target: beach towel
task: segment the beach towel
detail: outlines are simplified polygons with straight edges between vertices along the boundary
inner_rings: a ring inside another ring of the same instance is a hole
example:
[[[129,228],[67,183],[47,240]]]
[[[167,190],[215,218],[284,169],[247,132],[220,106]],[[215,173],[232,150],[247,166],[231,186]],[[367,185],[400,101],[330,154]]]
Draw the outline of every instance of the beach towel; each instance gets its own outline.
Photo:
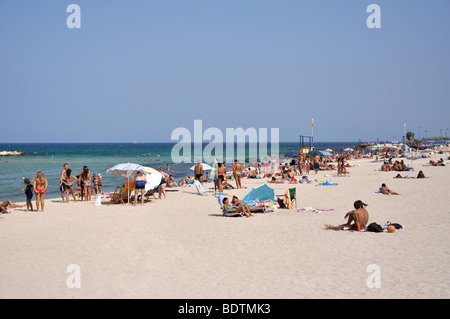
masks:
[[[346,226],[341,230],[346,231],[358,231],[352,226]],[[359,231],[363,232],[368,231],[366,227],[363,227],[363,228],[359,230]]]
[[[297,211],[307,211],[305,210],[315,212],[317,214],[323,213],[324,212],[335,211],[335,209],[318,209],[311,207],[304,207]]]
[[[204,190],[202,184],[199,182],[201,181],[195,180],[194,184],[197,188],[198,192],[199,195],[203,195]]]
[[[324,181],[314,186],[336,186],[339,184],[337,183],[333,183],[329,180],[325,180],[327,181]]]

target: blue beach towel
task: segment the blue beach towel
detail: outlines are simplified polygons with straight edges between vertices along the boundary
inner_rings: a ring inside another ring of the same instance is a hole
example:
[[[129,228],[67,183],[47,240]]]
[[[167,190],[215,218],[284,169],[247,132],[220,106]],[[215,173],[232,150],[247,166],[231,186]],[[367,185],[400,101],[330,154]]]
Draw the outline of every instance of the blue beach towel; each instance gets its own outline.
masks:
[[[327,180],[323,182],[316,185],[314,186],[336,186],[339,184],[337,183],[333,183],[329,180]]]

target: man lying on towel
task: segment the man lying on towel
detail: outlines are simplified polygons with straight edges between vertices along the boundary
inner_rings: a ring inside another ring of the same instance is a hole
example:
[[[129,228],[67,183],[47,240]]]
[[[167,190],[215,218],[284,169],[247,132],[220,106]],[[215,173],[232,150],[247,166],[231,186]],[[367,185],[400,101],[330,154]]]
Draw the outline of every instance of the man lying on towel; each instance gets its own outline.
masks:
[[[359,231],[363,230],[368,222],[369,218],[368,211],[364,208],[368,205],[359,200],[354,202],[354,206],[355,210],[353,210],[347,213],[344,218],[348,218],[347,223],[338,226],[334,226],[327,224],[324,225],[326,229],[341,230],[352,230]]]

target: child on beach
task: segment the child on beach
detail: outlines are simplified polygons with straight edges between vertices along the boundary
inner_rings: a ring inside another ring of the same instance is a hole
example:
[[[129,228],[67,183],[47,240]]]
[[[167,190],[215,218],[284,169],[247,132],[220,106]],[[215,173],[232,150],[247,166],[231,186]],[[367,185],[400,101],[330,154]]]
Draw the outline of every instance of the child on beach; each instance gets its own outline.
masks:
[[[33,195],[33,186],[28,178],[26,178],[25,180],[24,178],[24,183],[26,186],[25,190],[24,190],[26,197],[26,211],[33,211],[32,199]]]

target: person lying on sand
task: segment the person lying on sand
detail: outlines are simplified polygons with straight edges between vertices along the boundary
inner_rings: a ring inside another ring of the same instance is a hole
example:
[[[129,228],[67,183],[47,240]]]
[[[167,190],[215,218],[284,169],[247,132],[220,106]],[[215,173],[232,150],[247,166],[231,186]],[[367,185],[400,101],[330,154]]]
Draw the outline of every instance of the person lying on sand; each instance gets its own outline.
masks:
[[[382,194],[389,195],[401,195],[399,194],[395,192],[394,192],[387,187],[385,183],[383,183],[381,187],[379,189]]]
[[[239,207],[235,207],[231,204],[230,203],[228,198],[226,196],[223,200],[223,206],[225,211],[229,213],[244,213],[246,216],[247,217],[253,216],[245,205]]]
[[[349,212],[343,217],[347,219],[347,223],[337,226],[333,226],[329,224],[324,225],[326,229],[339,230],[353,230],[358,231],[363,230],[367,223],[368,223],[369,217],[368,211],[364,208],[369,205],[364,203],[360,200],[354,201],[354,208],[356,209]]]
[[[11,200],[8,199],[8,200],[4,202],[0,202],[0,211],[2,214],[6,214],[11,213],[7,211],[8,206],[9,207],[14,208],[18,208],[26,206],[27,205],[23,205],[13,204]]]

